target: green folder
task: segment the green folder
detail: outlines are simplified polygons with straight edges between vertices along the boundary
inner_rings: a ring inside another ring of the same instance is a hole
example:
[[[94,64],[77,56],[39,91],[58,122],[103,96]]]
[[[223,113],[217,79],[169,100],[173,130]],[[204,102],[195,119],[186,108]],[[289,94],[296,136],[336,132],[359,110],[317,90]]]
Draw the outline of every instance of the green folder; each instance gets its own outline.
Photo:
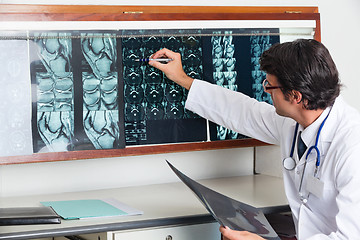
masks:
[[[71,219],[78,219],[100,217],[119,216],[123,215],[127,215],[127,213],[123,211],[118,208],[113,206],[110,204],[98,199],[89,199],[85,200],[76,200],[60,201],[40,202],[45,206],[51,206],[55,211],[59,215],[64,219],[70,220]]]

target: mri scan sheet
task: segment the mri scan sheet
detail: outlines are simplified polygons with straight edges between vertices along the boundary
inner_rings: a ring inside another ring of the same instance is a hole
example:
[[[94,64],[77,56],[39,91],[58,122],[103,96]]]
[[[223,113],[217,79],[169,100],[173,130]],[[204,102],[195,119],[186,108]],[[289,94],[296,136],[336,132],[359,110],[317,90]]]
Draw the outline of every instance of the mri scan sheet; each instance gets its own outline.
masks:
[[[27,42],[23,40],[1,40],[0,43],[0,69],[1,73],[0,80],[1,85],[0,92],[0,109],[1,113],[0,118],[0,133],[2,137],[0,140],[0,156],[4,156],[27,155],[32,154],[31,123],[31,96],[28,63],[28,55],[26,54],[27,50]]]
[[[279,29],[274,28],[258,29],[242,29],[170,29],[98,30],[57,30],[41,31],[35,30],[21,33],[22,40],[1,40],[3,77],[2,102],[4,117],[0,121],[4,127],[0,132],[9,130],[10,139],[12,146],[2,148],[12,150],[3,156],[22,155],[41,152],[57,152],[87,150],[118,149],[133,145],[162,144],[188,142],[198,142],[246,138],[241,134],[208,121],[185,108],[188,91],[168,79],[162,72],[139,60],[148,58],[155,52],[164,47],[181,54],[184,71],[192,78],[204,80],[235,91],[241,92],[260,101],[271,102],[269,95],[263,92],[262,82],[266,75],[259,69],[259,59],[262,52],[279,41]],[[0,144],[7,145],[9,141],[5,137]],[[16,108],[5,109],[5,106],[16,106]],[[15,35],[5,32],[0,35]],[[7,119],[12,119],[11,124]]]
[[[275,240],[280,239],[265,217],[262,211],[254,207],[237,201],[210,189],[193,180],[185,175],[168,162],[167,162],[176,175],[188,186],[218,223],[223,226],[227,226],[233,230],[248,231],[257,234],[266,239]]]
[[[32,111],[33,115],[33,128],[34,152],[55,152],[100,149],[111,149],[124,148],[125,142],[122,128],[124,116],[122,109],[123,101],[122,82],[119,78],[118,59],[118,42],[113,32],[100,32],[53,31],[49,32],[31,32],[34,39],[29,42],[31,63],[30,69],[34,98]]]

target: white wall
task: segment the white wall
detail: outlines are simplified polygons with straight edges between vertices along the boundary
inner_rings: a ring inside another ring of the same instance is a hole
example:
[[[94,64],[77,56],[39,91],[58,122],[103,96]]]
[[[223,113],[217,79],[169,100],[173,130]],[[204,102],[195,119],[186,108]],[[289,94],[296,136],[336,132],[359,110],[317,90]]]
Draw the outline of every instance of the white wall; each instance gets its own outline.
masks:
[[[14,196],[86,190],[157,183],[173,181],[177,181],[176,177],[171,173],[164,162],[165,158],[171,161],[189,175],[197,179],[202,178],[252,174],[253,162],[253,148],[234,149],[168,154],[117,158],[84,160],[46,163],[0,166],[0,196]],[[278,5],[297,6],[319,6],[321,15],[322,42],[329,48],[339,69],[342,81],[347,86],[343,92],[344,97],[358,109],[360,109],[360,102],[355,97],[358,93],[359,85],[357,81],[358,75],[355,71],[359,64],[360,46],[356,40],[360,38],[360,0],[344,0],[340,2],[333,0],[295,0],[291,1],[281,0],[198,0],[189,1],[183,0],[164,1],[158,0],[151,1],[145,0],[122,0],[121,5],[206,5],[223,6],[227,5],[248,6],[274,6]],[[278,175],[280,166],[277,147],[257,147],[258,165],[265,173]],[[0,0],[0,3],[35,4],[119,4],[117,0],[102,1],[98,0],[54,0],[50,1],[40,0]],[[272,160],[278,162],[273,165],[259,165],[268,158],[270,152]],[[270,170],[270,166],[275,168]]]
[[[360,38],[360,0],[345,0],[341,1],[329,0],[331,1],[322,0],[320,3],[319,8],[321,15],[322,42],[328,47],[338,68],[342,82],[345,86],[343,90],[342,94],[346,100],[359,110],[360,110],[360,102],[358,98],[360,86],[360,75],[358,71],[360,63],[360,44],[357,43]]]
[[[129,157],[94,159],[72,161],[11,165],[1,166],[0,170],[1,182],[1,197],[12,196],[82,191],[98,189],[152,184],[178,181],[178,178],[172,172],[165,162],[166,159],[190,176],[199,179],[215,177],[248,175],[253,173],[253,148],[245,148],[247,149],[217,150],[192,152]]]

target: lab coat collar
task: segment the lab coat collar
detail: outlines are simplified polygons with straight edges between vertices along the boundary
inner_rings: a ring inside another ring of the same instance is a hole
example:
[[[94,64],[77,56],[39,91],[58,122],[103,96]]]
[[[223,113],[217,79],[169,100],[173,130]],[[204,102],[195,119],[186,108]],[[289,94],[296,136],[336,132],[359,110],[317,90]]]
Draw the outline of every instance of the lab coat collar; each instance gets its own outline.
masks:
[[[315,145],[316,137],[320,126],[328,114],[330,114],[326,121],[321,131],[319,138],[318,147],[321,154],[323,153],[323,147],[322,142],[331,142],[335,133],[335,128],[333,127],[333,123],[336,122],[337,116],[341,105],[343,101],[341,97],[338,97],[335,102],[333,106],[326,108],[320,116],[310,125],[305,129],[301,126],[299,126],[299,131],[302,131],[302,136],[301,134],[302,139],[307,146],[307,150],[299,161],[299,164],[305,164],[305,159],[307,152],[310,147]],[[312,161],[311,160],[310,156],[308,161]]]
[[[344,106],[344,101],[342,96],[338,96],[340,97],[337,97],[334,104],[331,109],[328,119],[327,119],[323,129],[320,137],[322,142],[331,142],[334,137],[336,131],[339,124],[339,118],[342,118],[343,114]]]
[[[331,107],[327,107],[322,113],[313,123],[306,128],[304,130],[301,126],[302,136],[301,134],[302,139],[308,148],[309,147],[315,144],[316,136],[320,127],[321,124],[329,113],[329,112],[331,109]],[[329,119],[327,119],[323,128],[321,131],[320,136],[321,139],[323,139],[323,136]]]

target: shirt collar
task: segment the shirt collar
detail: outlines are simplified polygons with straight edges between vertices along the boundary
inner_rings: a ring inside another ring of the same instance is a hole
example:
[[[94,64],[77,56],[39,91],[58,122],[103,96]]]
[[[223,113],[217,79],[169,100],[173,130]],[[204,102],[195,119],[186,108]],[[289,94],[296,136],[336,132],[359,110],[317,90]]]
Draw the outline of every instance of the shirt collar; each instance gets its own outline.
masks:
[[[299,131],[302,131],[302,136],[301,134],[302,139],[306,145],[308,147],[312,145],[314,145],[316,137],[318,133],[320,126],[331,110],[332,107],[327,107],[316,120],[310,125],[304,129],[302,126],[299,126]],[[322,130],[320,134],[320,136],[323,135],[324,128],[326,128],[326,121],[324,127]],[[329,119],[325,120],[328,121],[328,120]]]

